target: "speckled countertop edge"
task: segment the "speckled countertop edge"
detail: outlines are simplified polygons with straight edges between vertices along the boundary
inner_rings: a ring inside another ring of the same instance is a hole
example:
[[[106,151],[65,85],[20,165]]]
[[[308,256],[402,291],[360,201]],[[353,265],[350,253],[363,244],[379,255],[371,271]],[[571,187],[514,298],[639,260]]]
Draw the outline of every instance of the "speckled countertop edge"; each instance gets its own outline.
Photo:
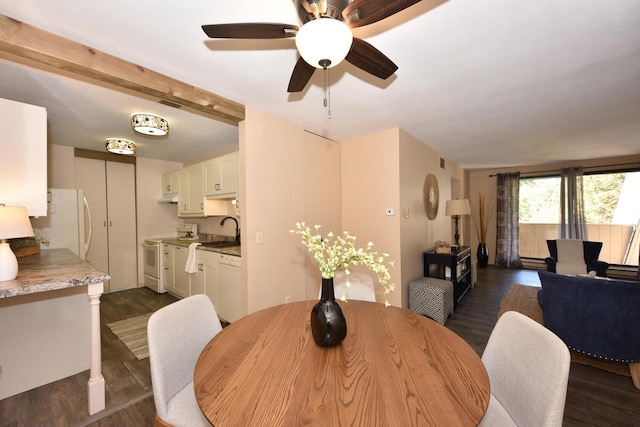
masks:
[[[66,249],[41,250],[40,254],[32,255],[18,259],[19,269],[16,279],[9,281],[0,282],[0,298],[4,298],[81,286],[103,282],[110,279],[108,275],[95,269],[87,262],[81,259]]]

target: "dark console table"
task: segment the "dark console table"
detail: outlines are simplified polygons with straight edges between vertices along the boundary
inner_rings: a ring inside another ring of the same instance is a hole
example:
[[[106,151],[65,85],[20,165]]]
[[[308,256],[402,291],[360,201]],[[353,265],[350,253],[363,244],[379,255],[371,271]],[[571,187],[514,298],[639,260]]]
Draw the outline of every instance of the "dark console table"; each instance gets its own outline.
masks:
[[[424,277],[436,277],[442,279],[446,279],[445,274],[445,267],[450,267],[450,279],[454,288],[454,307],[457,307],[457,303],[461,299],[471,286],[472,277],[471,272],[471,251],[469,246],[462,246],[458,248],[452,248],[450,253],[437,253],[434,251],[423,253],[424,263]],[[437,265],[437,271],[436,275],[430,275],[431,265]]]

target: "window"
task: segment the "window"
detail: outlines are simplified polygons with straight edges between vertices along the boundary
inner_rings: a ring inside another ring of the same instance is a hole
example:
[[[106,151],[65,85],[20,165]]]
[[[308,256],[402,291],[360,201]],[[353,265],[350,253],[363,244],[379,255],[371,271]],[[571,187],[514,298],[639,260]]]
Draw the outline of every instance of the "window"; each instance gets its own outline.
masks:
[[[637,195],[640,187],[640,172],[617,172],[613,173],[603,173],[585,174],[583,180],[588,240],[603,242],[603,248],[599,258],[612,264],[637,265],[640,237],[640,199]],[[520,221],[520,253],[521,257],[544,258],[548,255],[546,240],[558,238],[560,177],[521,178],[519,211]]]

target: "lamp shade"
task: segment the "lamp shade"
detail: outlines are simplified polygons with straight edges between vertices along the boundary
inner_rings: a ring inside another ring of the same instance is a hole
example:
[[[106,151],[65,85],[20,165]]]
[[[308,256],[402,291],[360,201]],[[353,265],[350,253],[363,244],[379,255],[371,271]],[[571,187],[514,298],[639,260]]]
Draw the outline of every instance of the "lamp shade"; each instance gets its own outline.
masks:
[[[330,68],[335,66],[341,62],[349,52],[352,44],[353,37],[350,28],[340,20],[328,18],[322,18],[310,21],[305,24],[298,30],[295,41],[298,50],[303,59],[309,64],[317,68]],[[324,61],[329,60],[328,64]]]
[[[34,234],[26,208],[22,206],[8,206],[0,205],[0,239],[6,239],[26,237],[34,236]]]
[[[445,211],[445,215],[451,216],[470,215],[470,205],[468,199],[456,199],[454,200],[450,200],[446,201]]]

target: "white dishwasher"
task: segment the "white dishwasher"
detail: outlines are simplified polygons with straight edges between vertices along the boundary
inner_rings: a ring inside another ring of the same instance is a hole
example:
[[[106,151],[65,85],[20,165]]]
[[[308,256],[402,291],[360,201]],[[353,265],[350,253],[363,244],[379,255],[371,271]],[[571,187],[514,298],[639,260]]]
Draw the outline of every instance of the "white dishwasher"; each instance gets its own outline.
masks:
[[[218,260],[218,278],[219,302],[216,306],[219,317],[229,322],[233,322],[244,316],[243,303],[242,279],[241,266],[241,257],[220,253]]]

